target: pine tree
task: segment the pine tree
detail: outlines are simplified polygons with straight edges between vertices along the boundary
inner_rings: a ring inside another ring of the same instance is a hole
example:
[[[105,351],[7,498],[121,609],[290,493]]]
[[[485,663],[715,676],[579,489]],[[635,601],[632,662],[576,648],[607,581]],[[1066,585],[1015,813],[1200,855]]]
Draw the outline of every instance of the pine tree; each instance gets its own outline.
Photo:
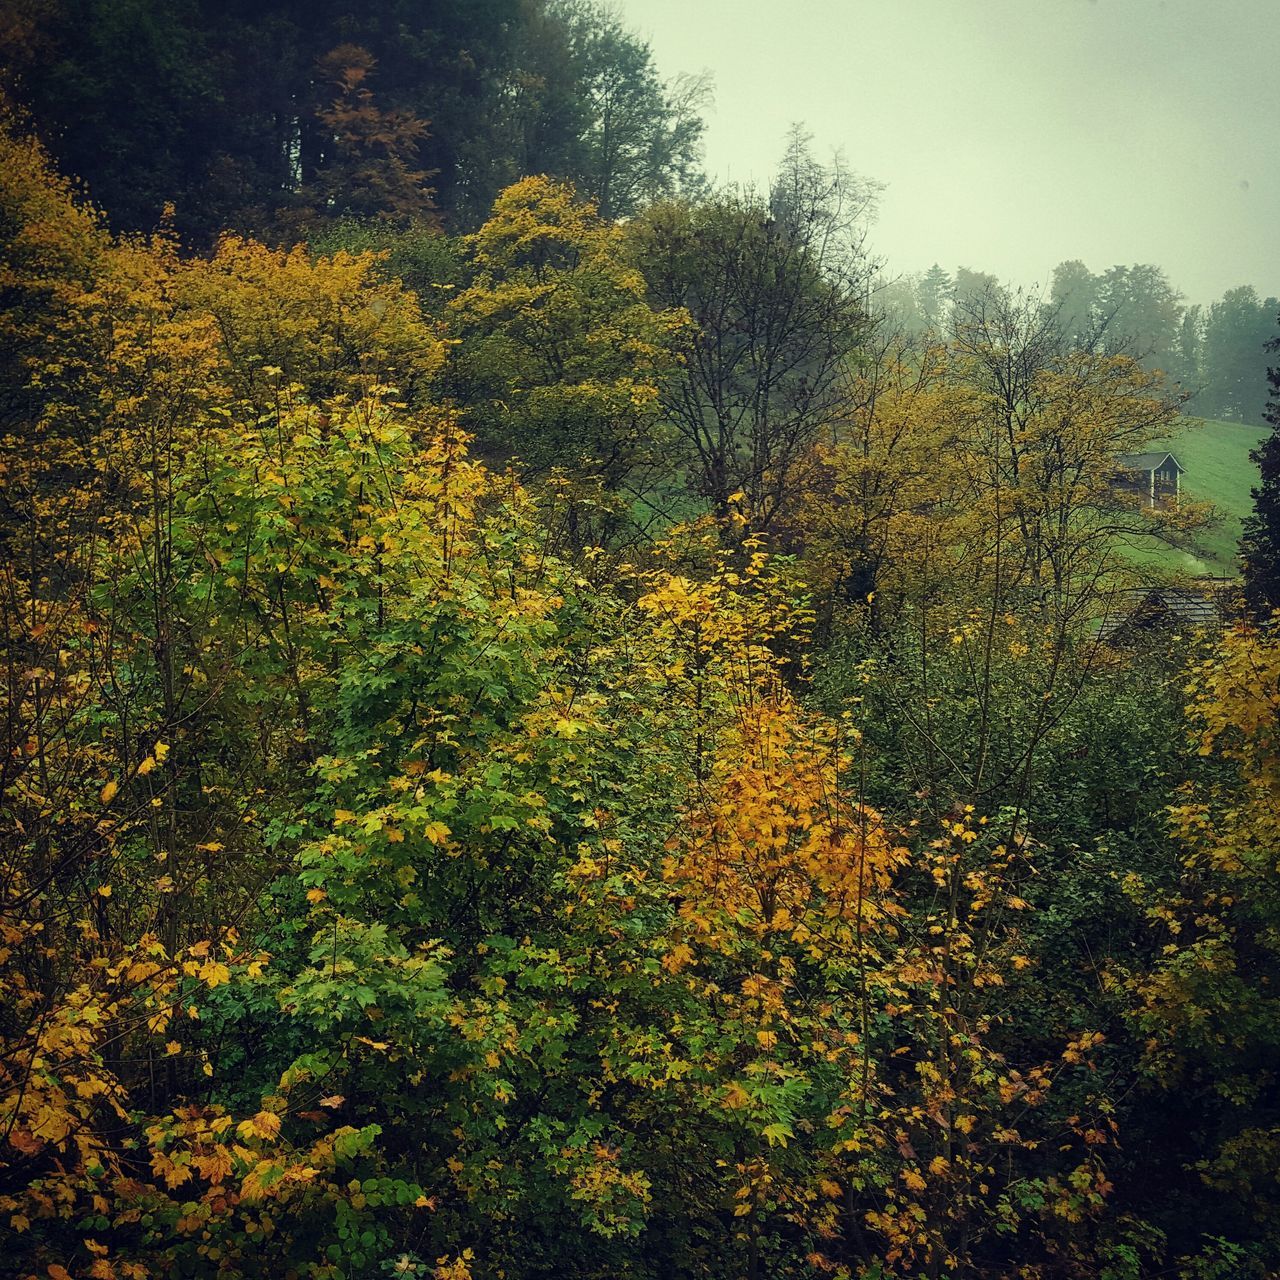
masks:
[[[1264,418],[1272,427],[1272,431],[1250,455],[1260,470],[1260,482],[1252,491],[1254,511],[1245,521],[1241,547],[1244,563],[1246,599],[1255,615],[1263,616],[1280,607],[1280,366],[1272,366],[1267,372],[1270,393]],[[1266,343],[1268,353],[1280,352],[1280,336]]]

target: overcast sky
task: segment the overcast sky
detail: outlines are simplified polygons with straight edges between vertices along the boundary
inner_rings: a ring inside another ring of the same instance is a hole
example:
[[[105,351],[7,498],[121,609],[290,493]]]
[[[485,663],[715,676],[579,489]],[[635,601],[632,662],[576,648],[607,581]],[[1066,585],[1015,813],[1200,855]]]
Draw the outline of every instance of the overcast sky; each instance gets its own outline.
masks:
[[[1280,295],[1280,0],[618,0],[623,19],[650,41],[662,75],[710,70],[716,89],[706,137],[707,168],[718,179],[767,182],[790,122],[805,122],[821,154],[839,148],[854,169],[887,184],[871,239],[895,272],[964,265],[1027,285],[1047,279],[1058,261],[1081,257],[1094,272],[1118,263],[1159,263],[1191,301],[1209,302],[1234,285],[1252,283],[1262,295]]]

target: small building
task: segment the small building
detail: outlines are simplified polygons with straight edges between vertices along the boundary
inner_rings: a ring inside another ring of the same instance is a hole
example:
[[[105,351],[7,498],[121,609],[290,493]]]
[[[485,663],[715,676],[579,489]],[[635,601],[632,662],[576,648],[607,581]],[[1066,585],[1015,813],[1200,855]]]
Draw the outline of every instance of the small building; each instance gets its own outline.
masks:
[[[1153,451],[1144,453],[1121,454],[1116,457],[1117,471],[1115,482],[1118,489],[1134,493],[1145,499],[1148,507],[1166,506],[1177,507],[1180,493],[1180,477],[1185,469],[1170,451]]]
[[[1115,594],[1101,623],[1098,639],[1114,647],[1123,647],[1134,644],[1144,635],[1187,633],[1221,628],[1238,608],[1239,581],[1233,578],[1217,577],[1201,577],[1176,585],[1128,588]]]

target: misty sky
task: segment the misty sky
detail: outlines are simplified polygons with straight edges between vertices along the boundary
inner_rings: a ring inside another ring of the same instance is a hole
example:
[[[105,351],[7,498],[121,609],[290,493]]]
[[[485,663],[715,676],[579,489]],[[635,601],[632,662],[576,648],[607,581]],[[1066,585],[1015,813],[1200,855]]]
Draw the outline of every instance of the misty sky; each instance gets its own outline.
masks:
[[[1078,256],[1095,272],[1117,263],[1157,262],[1191,301],[1209,302],[1234,285],[1252,283],[1262,295],[1280,295],[1280,0],[619,0],[626,23],[649,40],[662,75],[710,70],[716,83],[706,139],[707,169],[718,179],[767,182],[790,122],[804,121],[820,154],[840,147],[853,169],[887,184],[871,241],[894,273],[961,264],[1025,284],[1047,280],[1056,262]]]

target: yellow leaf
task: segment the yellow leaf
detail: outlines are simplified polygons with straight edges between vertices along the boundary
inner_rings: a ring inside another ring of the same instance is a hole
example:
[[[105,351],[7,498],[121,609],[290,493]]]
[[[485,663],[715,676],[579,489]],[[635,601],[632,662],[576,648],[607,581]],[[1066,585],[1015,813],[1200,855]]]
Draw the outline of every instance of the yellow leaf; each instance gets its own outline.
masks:
[[[326,891],[320,888],[312,888],[308,890],[306,895],[307,901],[314,904],[324,900],[327,896]]]
[[[170,750],[169,744],[163,742],[157,741],[154,746],[153,753],[157,763],[164,764],[166,760]]]
[[[100,799],[102,804],[109,804],[118,792],[118,784],[113,780],[106,783],[102,788],[100,794]]]
[[[111,897],[112,891],[112,887],[108,884],[100,885],[97,891],[99,896],[105,899]]]
[[[213,960],[208,960],[201,967],[199,974],[202,981],[212,988],[230,981],[230,971],[223,963]]]
[[[154,757],[149,755],[140,763],[137,769],[138,776],[145,776],[151,773],[156,767],[156,761]]]
[[[280,1118],[275,1114],[265,1111],[260,1111],[252,1117],[240,1123],[236,1129],[237,1135],[243,1138],[259,1137],[265,1140],[274,1139],[280,1132]]]

